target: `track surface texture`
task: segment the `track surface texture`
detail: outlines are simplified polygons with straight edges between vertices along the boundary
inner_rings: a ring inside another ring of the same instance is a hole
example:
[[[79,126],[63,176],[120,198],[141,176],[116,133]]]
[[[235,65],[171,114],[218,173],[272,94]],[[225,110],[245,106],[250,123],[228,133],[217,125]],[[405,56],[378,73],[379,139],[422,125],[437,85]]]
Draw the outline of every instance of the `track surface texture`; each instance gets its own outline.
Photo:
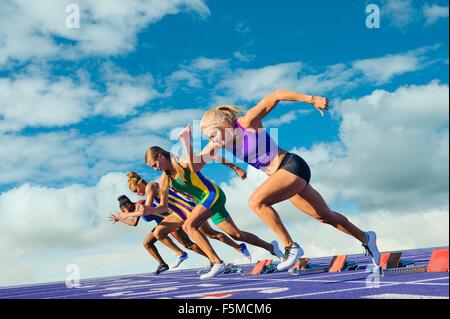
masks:
[[[357,299],[361,298],[380,299],[449,299],[449,273],[431,273],[427,272],[380,277],[369,271],[371,263],[369,257],[361,255],[348,255],[348,262],[357,261],[360,269],[331,273],[326,272],[315,274],[292,275],[287,272],[264,273],[260,275],[252,275],[236,273],[222,274],[211,280],[199,280],[198,269],[174,271],[168,271],[158,275],[148,274],[129,275],[81,280],[81,286],[76,288],[67,288],[65,282],[60,282],[22,286],[0,288],[0,299],[138,299],[303,299]],[[402,259],[415,261],[417,265],[427,265],[432,252],[432,248],[403,251]],[[332,257],[314,258],[310,262],[323,266],[329,265]],[[254,264],[239,265],[247,274],[253,268]]]

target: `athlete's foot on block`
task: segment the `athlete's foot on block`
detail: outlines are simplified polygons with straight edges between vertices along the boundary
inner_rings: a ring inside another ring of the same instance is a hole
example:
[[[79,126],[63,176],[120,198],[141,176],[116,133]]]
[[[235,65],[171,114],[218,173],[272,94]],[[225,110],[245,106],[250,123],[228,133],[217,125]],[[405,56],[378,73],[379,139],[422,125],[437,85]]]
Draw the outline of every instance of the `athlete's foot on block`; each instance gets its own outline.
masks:
[[[250,263],[252,260],[252,258],[250,253],[248,249],[247,250],[247,246],[243,243],[242,242],[239,246],[241,247],[241,252],[249,261]]]
[[[185,252],[184,251],[182,255],[177,257],[177,259],[171,268],[172,269],[176,269],[184,260],[188,259],[188,254]]]
[[[170,267],[166,264],[162,264],[164,265],[159,265],[157,269],[153,274],[157,275],[161,273],[162,272],[167,271],[169,268]]]
[[[284,256],[283,261],[278,264],[277,267],[277,271],[286,271],[290,268],[294,266],[296,262],[304,253],[303,249],[296,243],[295,243],[289,247],[285,247],[285,252]]]
[[[363,246],[366,250],[367,254],[371,256],[372,258],[373,263],[375,266],[379,266],[381,257],[376,243],[376,233],[372,231],[365,232],[365,234],[367,239],[366,243],[363,244]]]
[[[203,280],[210,279],[221,273],[225,271],[226,267],[226,265],[224,262],[220,262],[222,263],[214,264],[209,272],[200,276],[201,277],[199,278]]]
[[[202,269],[201,269],[196,273],[201,274],[202,274],[206,273],[210,271],[214,264],[212,263],[211,262],[208,266]]]
[[[283,253],[280,249],[278,244],[276,240],[275,240],[271,242],[273,249],[272,255],[273,255],[280,259],[281,261],[284,257],[284,255]]]

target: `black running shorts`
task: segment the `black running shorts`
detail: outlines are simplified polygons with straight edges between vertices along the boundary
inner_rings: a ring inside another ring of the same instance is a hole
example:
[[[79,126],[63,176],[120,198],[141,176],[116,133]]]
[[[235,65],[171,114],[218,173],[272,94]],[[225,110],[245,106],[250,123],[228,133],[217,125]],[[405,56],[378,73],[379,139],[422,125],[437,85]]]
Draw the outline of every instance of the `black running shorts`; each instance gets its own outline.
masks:
[[[287,153],[287,154],[280,165],[279,169],[283,169],[293,174],[302,178],[303,179],[309,184],[311,177],[311,172],[309,167],[305,160],[298,155],[293,153]]]

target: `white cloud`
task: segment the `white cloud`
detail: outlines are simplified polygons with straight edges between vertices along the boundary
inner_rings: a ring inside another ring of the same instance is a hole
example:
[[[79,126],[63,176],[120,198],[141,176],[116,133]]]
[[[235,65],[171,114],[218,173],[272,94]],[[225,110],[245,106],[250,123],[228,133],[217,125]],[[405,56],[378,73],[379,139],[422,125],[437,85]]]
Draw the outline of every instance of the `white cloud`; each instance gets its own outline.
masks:
[[[205,111],[204,109],[191,108],[186,109],[169,109],[161,110],[145,113],[131,120],[122,126],[132,131],[137,130],[143,132],[151,132],[158,133],[179,127],[183,127],[195,120],[199,120]]]
[[[87,142],[83,138],[78,138],[76,132],[67,132],[65,133],[51,133],[39,134],[32,136],[23,136],[11,134],[0,134],[0,146],[2,153],[0,160],[1,184],[7,184],[20,181],[39,181],[43,183],[50,181],[57,180],[72,179],[83,175],[87,176],[89,171],[84,151]]]
[[[184,82],[190,87],[195,88],[201,88],[202,84],[202,82],[194,73],[184,69],[182,69],[174,72],[167,78],[167,82],[169,87],[169,89],[173,90],[176,87],[180,85]]]
[[[196,59],[191,63],[190,67],[194,68],[195,69],[203,71],[206,70],[213,70],[217,69],[222,68],[226,65],[228,61],[227,60],[219,59],[214,59],[202,57]]]
[[[67,125],[76,123],[89,115],[92,111],[92,102],[98,96],[98,92],[87,84],[80,84],[69,78],[60,78],[53,81],[42,77],[30,76],[28,77],[21,76],[14,78],[0,78],[0,114],[2,118],[0,121],[0,131],[11,131],[19,130],[28,126],[50,126],[54,127]]]
[[[218,89],[224,89],[229,92],[226,97],[231,100],[241,99],[244,100],[253,100],[258,97],[262,97],[275,88],[289,88],[293,82],[295,83],[297,79],[297,75],[303,66],[300,62],[295,62],[293,63],[286,63],[268,66],[258,69],[238,69],[228,76],[218,84]]]
[[[91,187],[80,185],[73,185],[58,189],[35,185],[25,184],[0,194],[0,215],[3,221],[0,226],[0,231],[2,238],[0,246],[0,256],[1,264],[5,266],[2,271],[0,285],[36,282],[48,280],[65,280],[65,265],[75,262],[80,262],[81,271],[94,272],[93,266],[89,270],[85,269],[87,261],[98,260],[95,266],[100,267],[99,263],[105,253],[117,252],[117,246],[122,249],[121,253],[127,255],[127,248],[139,247],[141,242],[148,227],[142,228],[138,231],[121,225],[113,225],[108,220],[108,214],[118,211],[116,198],[122,194],[129,194],[127,187],[125,173],[109,173],[101,178],[97,184]],[[98,256],[86,256],[90,250],[97,251]],[[117,271],[124,265],[117,267]],[[16,248],[11,250],[11,245]],[[108,271],[109,267],[105,265]]]
[[[243,34],[250,32],[250,28],[243,22],[239,22],[237,25],[235,30],[240,33],[244,33]]]
[[[439,45],[423,47],[407,52],[379,57],[356,60],[348,63],[342,63],[314,69],[310,66],[299,61],[266,66],[255,69],[247,69],[227,70],[222,73],[222,78],[215,88],[217,95],[213,100],[213,105],[222,104],[234,104],[242,102],[254,102],[262,98],[277,88],[283,88],[314,95],[325,94],[338,90],[341,94],[354,88],[364,83],[373,83],[377,85],[383,84],[402,74],[419,70],[427,66],[428,61],[427,52],[438,49]]]
[[[255,59],[256,57],[256,55],[252,54],[248,54],[244,52],[236,51],[233,54],[233,56],[237,59],[242,62],[249,62]]]
[[[18,131],[26,127],[60,127],[77,123],[91,116],[100,115],[108,117],[129,115],[134,113],[136,109],[159,95],[153,87],[153,80],[150,74],[134,77],[112,66],[105,66],[103,77],[106,86],[105,90],[96,87],[88,78],[84,70],[79,70],[78,78],[62,77],[50,78],[49,74],[38,73],[31,71],[6,78],[0,78],[0,131]]]
[[[137,130],[133,132],[121,132],[109,134],[101,133],[85,136],[76,131],[44,133],[28,136],[13,134],[0,134],[0,148],[2,152],[0,159],[0,184],[13,184],[21,182],[30,182],[42,184],[69,183],[73,181],[91,183],[104,174],[116,170],[128,170],[132,167],[143,165],[145,151],[152,145],[159,145],[167,148],[171,143],[165,138]]]
[[[338,103],[334,110],[342,120],[340,127],[340,143],[320,144],[308,150],[304,149],[295,150],[310,162],[313,169],[312,185],[316,185],[329,196],[341,196],[356,203],[361,211],[383,210],[398,213],[424,212],[430,209],[443,210],[448,206],[448,86],[434,82],[423,86],[402,86],[392,93],[381,90],[374,91],[371,95],[355,100],[350,99]]]
[[[413,54],[399,54],[397,55],[390,55],[380,58],[358,60],[353,63],[353,68],[364,73],[366,78],[379,84],[387,82],[394,77],[405,73],[415,71],[421,68],[422,64],[419,57]]]
[[[106,82],[106,90],[100,101],[95,106],[94,113],[109,117],[116,116],[124,116],[134,114],[136,109],[144,104],[160,95],[153,87],[154,84],[153,77],[149,74],[134,77],[109,64],[103,66],[103,76]]]
[[[416,11],[411,0],[383,0],[381,10],[381,16],[388,18],[391,24],[401,29],[405,27],[415,19]]]
[[[175,90],[180,87],[184,88],[188,87],[193,88],[201,88],[205,82],[211,82],[212,79],[219,74],[228,73],[228,60],[222,59],[213,59],[204,57],[200,57],[187,64],[181,65],[179,69],[171,73],[166,79],[167,90],[166,94],[170,95]]]
[[[80,55],[92,54],[97,55],[113,55],[131,51],[136,46],[137,33],[151,23],[156,23],[168,14],[176,14],[183,11],[193,11],[203,17],[209,16],[210,12],[208,8],[202,0],[133,0],[129,1],[111,0],[88,1],[84,0],[77,1],[81,14],[80,29],[70,29],[65,27],[66,14],[65,7],[73,2],[66,0],[2,0],[0,4],[2,8],[0,16],[0,66],[12,61],[23,62],[32,59],[58,58],[63,59],[78,59]]]
[[[264,125],[267,127],[276,127],[281,125],[288,124],[293,122],[300,116],[304,116],[313,112],[312,110],[295,110],[287,113],[277,118],[270,118],[264,121]]]
[[[448,18],[449,16],[449,7],[447,6],[440,6],[436,4],[431,5],[425,4],[423,7],[423,12],[425,16],[426,20],[425,25],[428,26],[433,24],[437,22],[439,19],[444,18]]]

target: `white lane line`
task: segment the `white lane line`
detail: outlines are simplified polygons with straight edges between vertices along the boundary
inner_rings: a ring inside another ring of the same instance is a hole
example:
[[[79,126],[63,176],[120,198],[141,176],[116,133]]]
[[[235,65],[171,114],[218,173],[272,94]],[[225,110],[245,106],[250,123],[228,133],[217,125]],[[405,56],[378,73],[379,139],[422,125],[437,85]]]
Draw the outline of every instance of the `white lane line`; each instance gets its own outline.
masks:
[[[366,272],[364,271],[353,271],[338,273],[332,273],[325,275],[325,273],[322,275],[301,275],[299,276],[291,275],[287,278],[272,278],[273,274],[267,274],[259,276],[236,276],[230,277],[220,276],[215,278],[214,280],[219,280],[250,281],[261,281],[268,282],[266,281],[281,282],[285,282],[298,281],[309,280],[338,277],[362,275],[366,274],[366,277],[371,273]],[[183,278],[195,280],[198,277],[192,277],[184,276]],[[170,277],[174,279],[178,279],[182,276]],[[380,281],[386,283],[392,283],[387,281]],[[361,280],[365,280],[366,278],[361,278]],[[404,276],[398,278],[406,278]],[[447,277],[443,279],[450,279]],[[428,274],[427,272],[422,274]],[[397,283],[402,283],[400,282],[394,282]],[[280,274],[279,272],[275,274]]]
[[[164,295],[171,295],[176,294],[180,295],[186,293],[186,291],[174,291],[170,292],[161,293],[157,292],[150,292],[146,295],[142,295],[139,297],[150,297],[155,294],[159,296]],[[231,286],[229,282],[228,285],[227,291],[231,292],[233,291],[237,291],[242,285],[241,283],[237,283]],[[211,291],[210,288],[201,288],[197,289],[190,289],[189,292],[198,293],[204,291],[208,293],[215,293],[215,291]],[[245,287],[261,285],[267,284],[268,285],[273,285],[274,283],[255,282],[257,283],[245,283]],[[125,297],[127,298],[122,298],[125,299],[136,299],[132,297]],[[190,285],[191,287],[196,285]]]
[[[438,296],[424,295],[404,294],[381,294],[377,295],[372,295],[364,296],[361,298],[370,299],[449,299],[449,297]]]
[[[339,290],[324,291],[311,293],[303,294],[292,295],[288,296],[273,298],[274,299],[282,299],[295,298],[309,296],[325,294],[342,292],[358,290],[367,289],[376,289],[378,288],[368,287],[357,287],[357,288],[337,289]],[[415,281],[409,283],[416,283],[430,281],[443,279],[448,277],[443,277],[441,278],[437,278],[427,279]],[[399,283],[395,283],[383,285],[381,288],[391,286],[402,285],[406,283],[401,282]]]
[[[258,278],[253,278],[251,279],[247,277],[235,277],[231,278],[221,277],[216,277],[215,282],[225,282],[226,283],[232,280],[235,281],[251,281],[255,283],[249,284],[253,285],[264,284],[270,282],[280,282],[278,283],[286,282],[290,282],[295,281],[300,282],[304,281],[305,282],[328,282],[332,283],[337,281],[329,280],[324,280],[311,278],[297,279],[286,279],[268,278],[266,276]],[[384,282],[384,281],[379,283],[384,286],[388,286],[392,284],[405,284],[426,285],[449,285],[445,283],[435,283],[403,282]],[[180,292],[168,292],[164,293],[160,291],[151,292],[143,293],[141,297],[148,296],[148,297],[158,293],[159,295],[164,294],[164,295],[178,293]],[[351,281],[346,281],[346,283],[365,284],[365,278],[359,281],[355,280]],[[443,278],[434,278],[425,280],[428,281],[440,280]],[[352,275],[361,274],[365,274],[365,272],[361,272],[357,273],[353,273]],[[204,289],[196,289],[195,291],[200,291]],[[322,278],[326,276],[321,277],[314,277],[317,278]],[[134,297],[126,298],[127,299],[131,299]],[[178,275],[176,278],[180,279]],[[195,280],[197,278],[190,278]],[[247,282],[246,285],[249,285]]]
[[[154,292],[149,292],[148,294],[144,294],[138,297],[150,297],[155,294],[159,294],[157,296],[179,294],[183,294],[183,291],[173,291],[171,292],[162,293]],[[433,278],[417,281],[408,282],[410,284],[419,284],[422,282],[439,280],[443,278]],[[372,289],[374,288],[364,287],[352,288],[340,290],[334,290],[329,292],[336,292],[350,290],[367,289]],[[392,282],[394,283],[389,283],[381,286],[385,287],[404,284],[405,283]],[[225,292],[229,292],[238,291],[239,288],[233,291],[233,287],[238,287],[241,285],[230,286]],[[206,289],[193,289],[189,291],[192,293],[200,293]],[[222,289],[217,291],[213,291],[207,290],[207,293],[221,293],[225,290]],[[246,286],[252,286],[261,284],[265,284],[262,282],[255,282],[257,283],[246,284]],[[351,283],[361,284],[365,284],[365,281],[360,282],[356,281]],[[135,299],[135,297],[126,297],[123,299]],[[289,298],[290,296],[286,297],[280,297],[275,299],[280,299]],[[325,293],[321,292],[319,293],[310,293],[313,294],[320,294]],[[316,282],[311,280],[310,282]],[[306,295],[311,295],[309,294],[303,294]]]
[[[62,290],[58,291],[46,292],[40,292],[39,294],[54,294],[53,296],[44,296],[38,299],[50,299],[66,297],[79,296],[88,296],[93,294],[97,292],[105,291],[105,292],[113,290],[117,290],[121,289],[125,290],[130,288],[130,286],[119,286],[113,287],[115,286],[106,287],[99,289],[91,290],[87,290],[95,287],[89,286],[82,286],[79,288],[66,288]],[[143,286],[154,286],[172,284],[178,282],[161,282],[157,283],[149,284]],[[33,294],[21,294],[12,296],[9,298],[16,297],[36,296],[38,294]],[[69,293],[65,293],[64,292],[74,291],[80,291],[80,293],[71,294]],[[58,295],[59,292],[65,295]],[[54,295],[58,296],[56,298]]]
[[[397,284],[399,283],[407,285],[418,285],[445,286],[449,286],[449,284],[447,283],[432,283],[412,282],[392,282],[380,281],[380,284],[388,285],[393,284]],[[301,280],[294,280],[297,282],[308,282],[327,283],[342,283],[336,281],[330,280],[310,279],[303,279]],[[345,281],[345,283],[365,283],[365,280],[351,280],[349,281]]]

